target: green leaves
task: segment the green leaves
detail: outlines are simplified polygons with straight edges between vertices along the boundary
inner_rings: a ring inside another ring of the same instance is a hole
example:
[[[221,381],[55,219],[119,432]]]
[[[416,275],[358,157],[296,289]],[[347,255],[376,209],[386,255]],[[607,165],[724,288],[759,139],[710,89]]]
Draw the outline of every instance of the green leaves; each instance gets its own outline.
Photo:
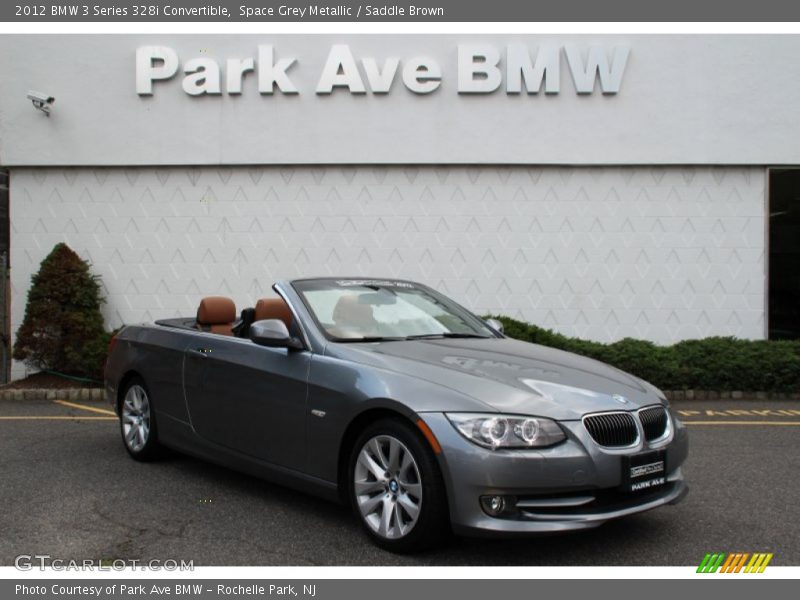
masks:
[[[670,346],[660,346],[647,341],[628,338],[609,344],[573,338],[507,317],[493,316],[503,322],[508,337],[560,349],[600,360],[641,378],[664,390],[697,389],[697,390],[794,392],[800,389],[800,341],[745,340],[729,337],[717,337],[682,341]]]
[[[42,262],[39,270],[32,278],[23,322],[17,333],[13,356],[34,368],[58,371],[67,374],[101,380],[109,335],[105,331],[100,308],[103,302],[98,279],[91,274],[89,265],[65,244],[59,242]]]

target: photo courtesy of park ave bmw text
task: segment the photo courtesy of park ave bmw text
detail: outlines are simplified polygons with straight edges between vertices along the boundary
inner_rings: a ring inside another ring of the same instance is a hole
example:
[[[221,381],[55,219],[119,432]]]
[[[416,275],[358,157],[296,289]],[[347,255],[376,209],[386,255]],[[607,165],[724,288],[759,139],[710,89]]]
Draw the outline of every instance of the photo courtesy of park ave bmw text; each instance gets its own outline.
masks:
[[[687,577],[763,574],[800,562],[796,433],[800,416],[800,36],[732,33],[440,33],[255,33],[166,33],[156,28],[147,33],[0,35],[0,290],[0,454],[20,468],[1,472],[0,499],[13,513],[0,519],[0,564],[32,572],[79,560],[190,571],[196,565],[691,565]]]

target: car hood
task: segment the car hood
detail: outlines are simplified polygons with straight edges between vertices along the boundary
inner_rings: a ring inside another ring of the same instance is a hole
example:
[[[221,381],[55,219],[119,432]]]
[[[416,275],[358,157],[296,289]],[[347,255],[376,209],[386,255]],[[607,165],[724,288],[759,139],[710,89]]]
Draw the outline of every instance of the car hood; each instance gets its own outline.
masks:
[[[664,403],[655,388],[635,377],[598,361],[555,349],[505,338],[506,339],[441,339],[344,344],[331,344],[337,348],[330,350],[341,358],[405,374],[450,388],[486,405],[488,409],[515,414],[528,414],[563,420],[578,419],[586,413],[611,410],[633,410],[645,405]]]

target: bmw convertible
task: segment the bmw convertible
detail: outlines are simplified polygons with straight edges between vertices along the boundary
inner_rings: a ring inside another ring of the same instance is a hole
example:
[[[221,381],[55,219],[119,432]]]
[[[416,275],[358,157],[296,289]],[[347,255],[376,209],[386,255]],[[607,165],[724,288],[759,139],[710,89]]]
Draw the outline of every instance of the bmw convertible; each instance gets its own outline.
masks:
[[[507,338],[499,321],[482,319],[426,285],[394,279],[320,278],[277,282],[274,295],[238,312],[233,299],[207,296],[200,303],[195,316],[126,327],[112,339],[105,375],[106,395],[118,414],[124,448],[137,461],[157,459],[165,447],[307,492],[350,504],[367,535],[379,546],[395,552],[413,552],[440,542],[450,530],[462,535],[517,536],[594,528],[609,520],[678,502],[688,491],[680,468],[688,453],[687,433],[659,390],[639,378],[585,357]]]

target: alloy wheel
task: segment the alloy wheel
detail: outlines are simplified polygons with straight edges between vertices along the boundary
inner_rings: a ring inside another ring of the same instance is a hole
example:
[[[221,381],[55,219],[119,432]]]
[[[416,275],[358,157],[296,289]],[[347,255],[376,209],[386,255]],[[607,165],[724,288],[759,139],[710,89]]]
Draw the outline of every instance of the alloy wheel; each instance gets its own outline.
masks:
[[[140,452],[146,445],[150,435],[151,419],[150,403],[146,391],[139,385],[132,385],[128,390],[123,401],[122,414],[123,437],[126,444],[132,452]]]
[[[359,452],[354,471],[354,490],[356,500],[361,516],[374,533],[386,539],[397,539],[406,536],[416,524],[419,517],[422,504],[422,483],[418,466],[414,457],[407,447],[398,439],[389,435],[378,435],[368,440]]]

